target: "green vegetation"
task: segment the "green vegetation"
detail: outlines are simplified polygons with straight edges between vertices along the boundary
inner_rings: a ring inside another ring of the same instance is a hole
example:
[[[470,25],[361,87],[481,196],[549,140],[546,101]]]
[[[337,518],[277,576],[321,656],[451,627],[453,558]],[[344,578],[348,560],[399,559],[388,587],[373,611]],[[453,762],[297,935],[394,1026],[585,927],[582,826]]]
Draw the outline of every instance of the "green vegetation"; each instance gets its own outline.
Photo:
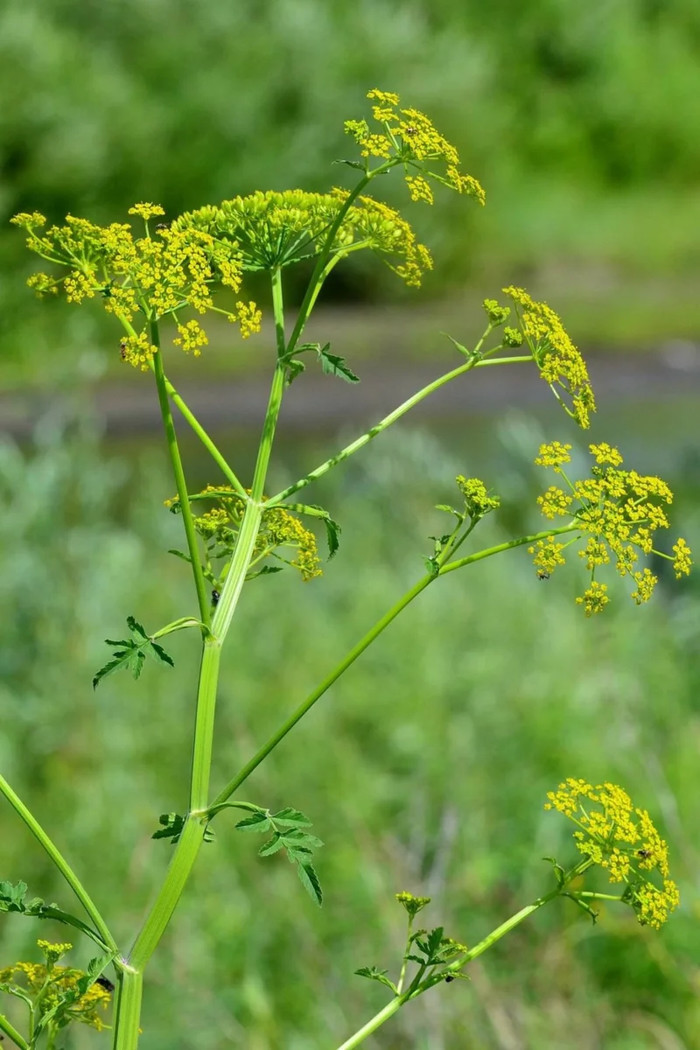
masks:
[[[484,298],[485,319],[466,345],[448,336],[456,361],[349,443],[332,445],[314,468],[275,491],[277,425],[287,389],[311,367],[354,386],[359,378],[336,347],[307,333],[307,324],[327,280],[349,258],[374,255],[408,287],[419,287],[433,266],[431,254],[403,215],[372,192],[395,169],[413,203],[433,203],[433,190],[446,187],[483,205],[485,191],[429,117],[390,92],[373,88],[367,114],[346,119],[351,189],[258,191],[170,218],[152,201],[128,208],[129,222],[101,224],[69,214],[59,226],[34,209],[12,217],[45,267],[26,282],[42,296],[102,309],[114,325],[119,358],[153,380],[173,490],[163,502],[179,526],[167,551],[194,589],[179,610],[158,571],[159,544],[133,556],[140,573],[121,617],[110,602],[110,623],[126,620],[127,632],[111,629],[91,683],[100,690],[86,722],[74,720],[81,703],[52,696],[61,732],[75,732],[75,740],[46,783],[61,799],[52,828],[0,773],[0,792],[81,906],[79,917],[29,890],[25,870],[0,882],[0,911],[70,927],[88,937],[99,953],[79,965],[59,966],[72,944],[39,940],[44,961],[9,962],[0,972],[0,991],[13,998],[0,1027],[20,1050],[56,1050],[68,1023],[104,1027],[101,1009],[114,991],[113,1049],[135,1050],[150,1009],[158,1017],[152,982],[181,931],[199,963],[224,933],[228,955],[220,973],[208,960],[208,1006],[172,1010],[151,1044],[184,1030],[197,1046],[240,1025],[248,1045],[344,1038],[337,1050],[354,1050],[394,1015],[415,1012],[432,1048],[436,1016],[457,1035],[467,1015],[413,1002],[437,986],[485,981],[480,956],[493,949],[497,974],[506,933],[516,949],[524,920],[553,937],[559,958],[570,931],[582,981],[634,1028],[685,1038],[695,1019],[686,989],[672,985],[673,1016],[662,1001],[644,1012],[598,987],[601,966],[583,969],[580,928],[568,914],[563,935],[540,923],[540,908],[559,915],[565,898],[595,924],[603,908],[607,932],[622,928],[619,904],[632,908],[641,928],[660,930],[681,902],[664,835],[645,806],[659,810],[671,832],[682,828],[670,769],[660,765],[663,734],[646,709],[629,707],[637,756],[647,750],[643,772],[626,755],[625,784],[641,780],[635,800],[613,782],[621,756],[605,732],[617,708],[596,675],[604,660],[587,657],[581,694],[574,667],[584,625],[625,592],[640,607],[656,594],[668,607],[694,601],[682,588],[693,561],[684,538],[658,539],[674,494],[662,478],[637,471],[605,440],[575,450],[567,432],[531,447],[527,459],[549,474],[521,504],[517,482],[504,507],[491,483],[460,472],[448,495],[439,456],[402,486],[384,477],[377,506],[348,490],[347,513],[358,546],[349,549],[354,608],[331,588],[321,603],[311,587],[295,596],[257,578],[294,568],[305,584],[322,574],[316,530],[324,530],[329,560],[339,551],[344,486],[331,473],[359,474],[347,462],[436,390],[483,368],[532,368],[551,392],[564,419],[588,430],[596,404],[585,361],[554,310],[514,284],[501,289],[506,301]],[[26,547],[38,586],[37,610],[18,631],[17,650],[34,641],[32,685],[41,693],[57,666],[82,664],[73,641],[80,618],[60,608],[62,574],[69,588],[94,564],[98,596],[104,596],[112,535],[104,528],[109,474],[94,504],[89,441],[76,458],[85,469],[72,487],[70,445],[49,437],[39,463],[57,464],[46,492],[28,482],[35,461],[8,447],[5,463],[14,548]],[[275,327],[267,356],[270,387],[252,471],[238,449],[221,449],[170,380],[172,355],[201,356],[211,319],[234,322],[243,340],[260,331],[262,312],[250,294],[262,299]],[[385,912],[358,909],[320,927],[277,879],[286,856],[315,905],[322,904],[317,828],[336,852],[328,865],[331,891],[349,869],[371,902],[382,884],[382,859],[426,897],[405,889],[392,895],[405,911],[403,938]],[[572,841],[523,813],[526,788],[510,799],[508,771],[500,769],[499,728],[479,711],[490,680],[480,674],[485,653],[508,673],[493,701],[509,738],[532,753],[522,764],[557,772],[539,796],[576,826]],[[339,984],[338,963],[367,940],[389,958],[360,958],[354,973],[382,986],[380,1006],[355,1012],[355,993],[330,993],[323,979]],[[221,876],[207,861],[231,835],[250,844],[261,831],[266,870],[235,864]],[[542,678],[526,690],[538,641],[558,671],[531,733],[517,723],[523,689],[536,710],[542,703]],[[299,722],[319,724],[318,701],[326,719],[319,762],[307,748],[287,778],[283,758]],[[492,1017],[487,989],[472,1001],[474,1012],[485,1010],[497,1040],[530,986],[515,969],[516,986]],[[175,415],[210,459],[206,487],[195,486],[192,463],[181,450]],[[264,973],[269,953],[284,968],[273,980],[278,999],[238,999],[252,977]],[[580,626],[559,605],[550,624],[546,599],[554,573],[572,588]],[[44,725],[41,700],[9,716],[33,736],[19,745],[38,759],[33,732]],[[128,507],[152,508],[159,471],[122,489]],[[689,950],[670,936],[645,957],[681,971]],[[122,780],[104,822],[84,785]],[[83,876],[54,837],[73,832],[92,855]],[[366,623],[322,671],[314,666],[360,612]],[[455,791],[465,789],[474,856],[462,853]],[[147,689],[155,663],[171,683],[167,716]],[[55,529],[63,506],[74,516],[45,542],[30,527],[44,515]],[[428,930],[413,924],[430,900],[451,914]],[[516,570],[501,569],[523,547],[533,559],[528,588]],[[550,1012],[538,1002],[527,1037],[539,1047],[538,1023],[551,1034]],[[203,922],[186,905],[183,924],[170,923],[186,890],[193,891]],[[153,866],[140,824],[155,801],[148,829],[161,851]],[[157,628],[141,609],[168,601],[167,625]],[[123,670],[140,680],[142,706],[135,716]],[[321,828],[312,804],[325,790],[334,804]],[[585,748],[586,771],[573,769],[569,735]],[[409,730],[425,709],[434,724],[423,741]],[[101,879],[116,885],[111,912],[96,895]],[[353,696],[355,662],[368,667],[363,695]],[[225,695],[230,686],[256,693],[253,707]],[[54,641],[59,659],[48,671],[39,651]],[[180,787],[165,805],[157,805],[172,772]],[[270,899],[284,898],[284,920],[273,926]],[[316,683],[290,702],[309,665]],[[237,877],[238,911],[232,922],[227,892]],[[434,626],[429,633],[412,604],[420,599]],[[339,941],[317,966],[329,928]],[[387,652],[410,676],[381,669]],[[400,644],[394,651],[372,644],[386,632]],[[498,816],[505,817],[510,841],[497,842]],[[518,600],[511,638],[503,612]],[[73,564],[65,543],[82,528]],[[483,562],[499,555],[497,571],[483,578]],[[20,667],[11,697],[21,694],[27,673]],[[401,444],[391,464],[411,463]],[[415,517],[404,508],[405,499],[422,504]],[[413,545],[416,524],[428,535]],[[367,559],[376,538],[384,549]],[[482,597],[493,584],[497,603]]]
[[[661,601],[638,610],[621,600],[584,628],[573,599],[582,578],[539,581],[524,549],[441,582],[442,594],[427,592],[354,667],[251,780],[250,792],[283,806],[289,798],[309,814],[326,844],[316,863],[327,897],[321,914],[297,887],[284,859],[260,860],[228,823],[217,824],[175,925],[166,934],[149,985],[143,1040],[155,1050],[172,1047],[172,1016],[177,1011],[182,1039],[206,1050],[240,1042],[257,1050],[334,1045],[387,996],[351,974],[363,964],[389,965],[401,948],[401,913],[391,896],[402,888],[432,895],[431,918],[471,944],[539,889],[547,870],[541,856],[566,852],[567,830],[540,810],[545,792],[566,774],[623,781],[636,799],[662,818],[684,904],[661,934],[638,927],[631,913],[604,909],[596,927],[570,904],[555,905],[487,955],[471,976],[412,1004],[381,1032],[386,1048],[458,1046],[468,1032],[475,1050],[498,1050],[507,1031],[529,1050],[677,1047],[697,1050],[700,1021],[694,976],[700,966],[700,925],[692,902],[700,836],[696,796],[698,666],[694,648],[700,609],[697,581],[666,587]],[[67,433],[45,421],[30,452],[1,447],[0,480],[4,510],[0,590],[7,643],[3,648],[1,767],[48,827],[61,827],[60,843],[78,870],[92,872],[94,897],[122,936],[136,925],[160,880],[172,846],[150,840],[158,816],[182,799],[195,657],[184,634],[168,638],[177,670],[147,664],[138,683],[124,675],[107,679],[93,695],[89,682],[116,624],[136,607],[150,627],[187,603],[188,582],[183,565],[164,551],[180,542],[180,521],[165,510],[155,517],[127,493],[149,490],[149,503],[172,494],[164,458],[146,450],[131,464],[99,448],[88,428]],[[451,461],[435,441],[406,431],[324,479],[318,494],[343,524],[343,549],[317,585],[289,573],[247,587],[239,635],[223,663],[216,780],[249,755],[386,606],[421,570],[427,535],[440,526],[433,504],[450,498],[455,472],[484,468],[468,458]],[[5,806],[0,811],[4,875],[51,899],[66,897],[48,862]],[[3,961],[32,957],[36,928],[9,915],[3,922]],[[503,509],[510,526],[531,524],[530,510],[516,503]],[[510,445],[493,474],[522,467]],[[41,925],[50,939],[65,940],[65,927]],[[537,432],[520,431],[518,445],[538,442]],[[86,1030],[76,1046],[93,1045]]]
[[[113,220],[137,199],[159,200],[170,214],[258,188],[315,190],[327,184],[326,167],[346,149],[336,114],[358,112],[366,85],[394,86],[428,111],[490,193],[486,211],[467,215],[456,203],[416,221],[441,264],[426,287],[426,296],[441,297],[489,271],[509,280],[525,278],[546,299],[567,306],[552,289],[576,286],[586,329],[567,314],[579,338],[648,345],[658,337],[693,336],[698,318],[691,289],[700,265],[696,237],[700,207],[697,185],[699,156],[697,70],[700,48],[700,10],[694,0],[621,0],[573,6],[568,0],[544,0],[524,6],[514,0],[494,0],[487,9],[453,0],[360,0],[348,7],[303,0],[210,4],[197,0],[128,0],[107,4],[62,0],[6,0],[0,13],[0,156],[3,214],[37,208],[56,222],[69,210],[97,221]],[[56,360],[56,342],[87,347],[105,341],[104,326],[61,311],[31,311],[21,286],[27,264],[15,237],[0,233],[1,268],[18,276],[5,282],[0,301],[0,347],[4,359],[23,360],[18,379],[32,377],[38,362]],[[367,301],[386,297],[387,284],[359,261],[328,289],[333,298]],[[657,283],[652,295],[639,293],[637,279],[655,273]]]

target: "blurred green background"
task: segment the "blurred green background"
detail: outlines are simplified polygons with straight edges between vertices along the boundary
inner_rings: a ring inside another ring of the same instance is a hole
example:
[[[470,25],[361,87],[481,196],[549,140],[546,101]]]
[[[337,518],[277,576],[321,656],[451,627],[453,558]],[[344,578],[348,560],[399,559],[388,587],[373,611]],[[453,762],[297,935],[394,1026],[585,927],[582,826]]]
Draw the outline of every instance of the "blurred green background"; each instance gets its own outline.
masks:
[[[333,1048],[384,1002],[382,991],[351,975],[360,965],[396,966],[404,921],[392,894],[404,888],[435,897],[427,918],[469,944],[550,884],[542,855],[572,856],[563,821],[542,811],[543,794],[565,775],[620,781],[665,829],[683,906],[661,935],[642,930],[626,912],[605,911],[595,929],[571,907],[552,907],[485,956],[468,984],[439,989],[400,1014],[371,1044],[391,1050],[699,1050],[700,932],[697,787],[700,588],[663,577],[656,601],[637,610],[619,588],[606,616],[588,623],[576,608],[577,572],[539,583],[525,551],[453,575],[425,594],[354,668],[245,787],[252,802],[305,809],[326,844],[318,864],[328,901],[317,913],[282,860],[263,861],[223,817],[149,974],[143,1043],[154,1050]],[[374,359],[409,343],[410,367],[432,353],[441,322],[466,341],[478,297],[518,280],[559,308],[578,342],[610,352],[666,345],[698,353],[698,224],[700,7],[692,0],[573,3],[557,0],[490,3],[285,0],[258,2],[6,0],[0,13],[0,208],[7,217],[21,209],[117,220],[134,200],[161,200],[170,213],[259,188],[325,188],[348,177],[329,162],[348,153],[341,121],[363,112],[365,90],[380,85],[431,115],[489,192],[485,210],[444,194],[433,209],[405,209],[436,256],[436,269],[413,305],[376,261],[350,266],[327,291],[324,337],[341,332],[368,388]],[[33,265],[16,230],[0,233],[0,404],[7,408],[37,387],[63,395],[33,429],[0,445],[0,614],[2,618],[0,767],[66,849],[121,936],[130,936],[162,874],[170,847],[149,838],[160,813],[183,807],[196,659],[193,638],[174,638],[175,671],[147,668],[142,681],[108,679],[94,696],[89,681],[128,613],[153,628],[193,609],[186,567],[164,552],[180,543],[177,520],[159,508],[173,488],[159,443],[149,434],[110,432],[84,408],[96,389],[143,389],[149,378],[120,370],[115,332],[97,313],[33,300],[23,284]],[[215,779],[223,781],[418,574],[455,473],[477,473],[506,497],[493,534],[510,536],[529,526],[539,479],[531,462],[541,438],[578,439],[553,407],[518,412],[518,386],[510,379],[512,410],[495,418],[487,410],[415,429],[410,420],[310,493],[343,524],[344,545],[323,579],[306,586],[283,574],[248,586],[222,677]],[[619,441],[630,466],[664,473],[677,491],[674,525],[697,547],[700,521],[697,385],[690,368],[682,397],[662,399],[649,384],[621,403],[603,389],[599,439]],[[1,878],[26,879],[31,891],[68,906],[68,895],[7,806],[0,807]],[[356,429],[318,421],[310,403],[306,430],[282,427],[273,481],[281,486],[325,456]],[[199,375],[259,375],[269,364],[264,339],[235,354],[216,337]],[[33,941],[48,930],[7,917],[0,928],[1,964],[34,956]],[[219,436],[245,477],[256,437],[231,421]],[[196,447],[183,437],[195,483],[213,480]],[[107,1045],[108,1037],[82,1032],[75,1046]],[[404,205],[400,183],[386,182],[386,199]],[[619,375],[635,378],[636,359],[623,356]]]

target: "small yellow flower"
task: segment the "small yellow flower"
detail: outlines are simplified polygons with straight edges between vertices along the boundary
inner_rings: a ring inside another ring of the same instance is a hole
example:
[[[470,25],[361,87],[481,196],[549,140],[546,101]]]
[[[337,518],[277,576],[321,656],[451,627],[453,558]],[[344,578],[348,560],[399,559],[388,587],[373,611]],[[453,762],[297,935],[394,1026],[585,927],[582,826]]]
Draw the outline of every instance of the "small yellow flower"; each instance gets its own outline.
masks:
[[[572,502],[572,497],[556,486],[550,486],[545,493],[539,496],[537,501],[540,506],[543,515],[550,520],[558,516],[569,516]]]
[[[120,357],[134,367],[139,367],[143,372],[148,370],[149,364],[157,350],[155,346],[151,344],[146,333],[142,331],[141,333],[127,336],[122,339],[120,345]]]
[[[146,221],[153,217],[159,217],[165,215],[164,209],[159,205],[148,202],[141,202],[128,209],[128,214],[141,217]]]
[[[542,377],[550,386],[560,400],[562,400],[561,390],[569,395],[570,407],[562,401],[566,410],[583,429],[589,427],[589,414],[595,410],[595,401],[585,361],[565,330],[560,318],[546,303],[534,301],[524,289],[511,286],[502,290],[514,301],[519,313],[522,330]]]
[[[650,569],[645,567],[641,572],[633,572],[632,576],[637,586],[635,590],[631,595],[636,604],[641,604],[650,600],[655,587],[658,582],[658,578],[652,573]]]
[[[556,468],[563,464],[571,462],[570,452],[572,448],[572,444],[563,444],[557,441],[549,443],[545,443],[541,445],[537,456],[534,461],[536,465],[545,466],[552,466]]]
[[[673,568],[676,579],[680,579],[684,575],[688,575],[692,564],[691,555],[691,550],[687,543],[683,538],[679,538],[672,548],[674,555]]]
[[[587,617],[602,612],[610,600],[607,594],[607,585],[592,581],[590,585],[586,590],[583,595],[576,598],[576,603],[583,605]]]
[[[246,303],[239,301],[236,304],[236,314],[230,315],[229,320],[238,322],[242,338],[246,339],[261,330],[262,312],[253,301]]]
[[[460,159],[456,148],[442,136],[424,113],[413,108],[401,108],[398,94],[373,89],[366,95],[373,103],[372,118],[382,127],[380,132],[372,132],[366,120],[347,120],[343,129],[354,138],[360,148],[361,156],[395,161],[404,165],[406,172],[405,178],[412,200],[420,200],[432,203],[432,191],[428,184],[428,179],[438,182],[460,193],[474,197],[482,205],[485,201],[485,192],[476,178],[460,171]],[[411,168],[419,174],[411,174]]]
[[[611,446],[607,443],[601,443],[597,445],[592,443],[589,447],[590,451],[594,456],[597,465],[610,465],[616,467],[620,466],[623,462],[623,458],[617,449]]]
[[[195,357],[200,356],[202,347],[208,345],[208,338],[206,333],[196,320],[190,320],[184,325],[178,325],[177,328],[179,334],[173,341],[174,345],[180,346],[186,352],[192,352]]]

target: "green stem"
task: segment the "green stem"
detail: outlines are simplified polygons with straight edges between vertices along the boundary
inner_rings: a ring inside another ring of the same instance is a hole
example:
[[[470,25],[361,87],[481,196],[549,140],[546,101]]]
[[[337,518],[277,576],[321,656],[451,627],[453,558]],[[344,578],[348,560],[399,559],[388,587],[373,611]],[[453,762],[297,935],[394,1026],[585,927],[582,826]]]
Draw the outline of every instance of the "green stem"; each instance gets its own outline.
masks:
[[[247,501],[248,495],[240,481],[218,448],[191,411],[168,378],[164,376],[166,390],[171,400],[176,406],[183,417],[200,440],[233,488],[243,498]]]
[[[324,271],[332,246],[335,237],[346,215],[353,203],[375,174],[384,169],[384,164],[372,174],[365,174],[347,197],[330,226],[305,292],[287,348],[288,353],[292,351],[297,344],[322,284]]]
[[[442,566],[439,570],[438,575],[442,576],[464,566],[517,547],[553,536],[562,535],[573,531],[577,531],[580,527],[576,521],[567,525],[542,531],[499,544],[448,563]]]
[[[452,380],[476,367],[477,361],[473,359],[444,374],[421,389],[401,404],[374,426],[337,453],[296,482],[270,499],[266,505],[273,506],[282,502],[290,496],[325,474],[338,464],[348,458],[389,427],[422,400],[441,387]]]
[[[11,1023],[4,1015],[0,1014],[0,1030],[6,1034],[16,1045],[21,1050],[29,1050],[29,1045],[23,1037],[14,1027]]]
[[[481,941],[448,967],[445,971],[459,971],[469,962],[481,955],[504,936],[527,918],[546,904],[567,892],[566,887],[575,878],[580,875],[592,865],[593,861],[587,859],[580,862],[564,876],[562,883],[546,894],[538,898],[531,904],[521,909],[491,932]],[[408,1001],[422,994],[435,984],[428,983],[420,985],[422,974],[420,971],[405,994],[397,996],[359,1030],[338,1048],[338,1050],[351,1050],[362,1042],[382,1025]]]
[[[143,973],[129,969],[125,969],[119,975],[119,984],[115,1009],[115,1019],[112,1045],[115,1050],[135,1050],[138,1044],[140,1015],[143,985]]]
[[[433,575],[426,575],[401,597],[381,619],[376,623],[322,682],[303,702],[251,759],[219,793],[212,803],[212,809],[227,800],[282,740],[344,672],[412,600],[426,588],[437,577]]]
[[[89,916],[105,946],[113,951],[117,951],[117,945],[99,911],[83,886],[80,880],[46,832],[4,778],[0,774],[0,790],[60,872]]]
[[[206,821],[201,813],[195,814],[189,813],[176,846],[163,884],[141,930],[135,940],[132,948],[125,960],[132,971],[142,971],[147,963],[161,938],[173,913],[188,879],[202,843]],[[120,1050],[125,1050],[129,1043],[116,1043]]]
[[[156,352],[153,356],[153,366],[161,414],[172,468],[181,510],[200,612],[200,618],[207,627],[210,621],[210,606],[200,560],[196,532],[188,496],[187,486],[168,397],[160,344],[158,325],[155,321],[150,323],[151,342],[156,348]]]
[[[118,1003],[114,1050],[134,1050],[138,1042],[142,973],[164,932],[186,885],[202,844],[207,821],[207,800],[213,744],[213,736],[220,649],[231,623],[248,569],[252,560],[263,511],[261,499],[284,386],[284,368],[278,364],[275,370],[255,471],[251,496],[246,505],[228,573],[204,644],[200,671],[194,734],[189,811],[164,881],[127,958],[121,962],[125,970]],[[279,346],[283,348],[284,328],[282,312],[281,280],[278,273],[273,280],[273,297]],[[156,373],[167,436],[170,438],[172,426],[163,371],[160,365]],[[182,474],[183,489],[178,488],[183,511],[189,504]],[[170,447],[174,470],[179,462],[176,444]]]
[[[338,1050],[352,1050],[363,1042],[368,1036],[372,1034],[399,1010],[406,1000],[401,996],[397,996],[392,1000],[360,1029],[340,1046],[339,1045]]]
[[[197,811],[206,808],[208,797],[213,741],[215,713],[221,646],[219,640],[206,640],[203,646],[200,669],[196,707],[190,790],[190,811]]]
[[[570,525],[556,529],[551,529],[491,547],[441,567],[437,574],[426,574],[411,588],[384,614],[312,693],[308,696],[240,771],[219,792],[211,806],[215,807],[229,798],[347,669],[399,614],[432,582],[440,576],[459,567],[532,542],[575,529],[577,525]]]

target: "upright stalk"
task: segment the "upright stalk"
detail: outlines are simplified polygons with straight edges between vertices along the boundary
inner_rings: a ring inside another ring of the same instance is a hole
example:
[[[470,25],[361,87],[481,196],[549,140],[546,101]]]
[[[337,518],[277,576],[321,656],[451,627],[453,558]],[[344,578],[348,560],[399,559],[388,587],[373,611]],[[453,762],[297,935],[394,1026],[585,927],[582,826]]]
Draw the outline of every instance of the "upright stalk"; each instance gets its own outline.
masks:
[[[281,274],[277,270],[272,276],[273,305],[277,335],[278,361],[275,368],[254,474],[251,495],[246,504],[230,566],[210,627],[204,639],[198,686],[192,760],[189,809],[164,881],[127,957],[119,961],[124,973],[119,990],[113,1046],[115,1050],[133,1050],[137,1047],[143,973],[167,926],[188,880],[202,844],[207,822],[209,782],[212,756],[215,712],[221,647],[228,632],[253,555],[263,513],[263,492],[284,386],[284,368],[279,361],[285,350]],[[189,545],[196,542],[184,476],[167,399],[169,389],[157,354],[155,372],[164,423]]]

